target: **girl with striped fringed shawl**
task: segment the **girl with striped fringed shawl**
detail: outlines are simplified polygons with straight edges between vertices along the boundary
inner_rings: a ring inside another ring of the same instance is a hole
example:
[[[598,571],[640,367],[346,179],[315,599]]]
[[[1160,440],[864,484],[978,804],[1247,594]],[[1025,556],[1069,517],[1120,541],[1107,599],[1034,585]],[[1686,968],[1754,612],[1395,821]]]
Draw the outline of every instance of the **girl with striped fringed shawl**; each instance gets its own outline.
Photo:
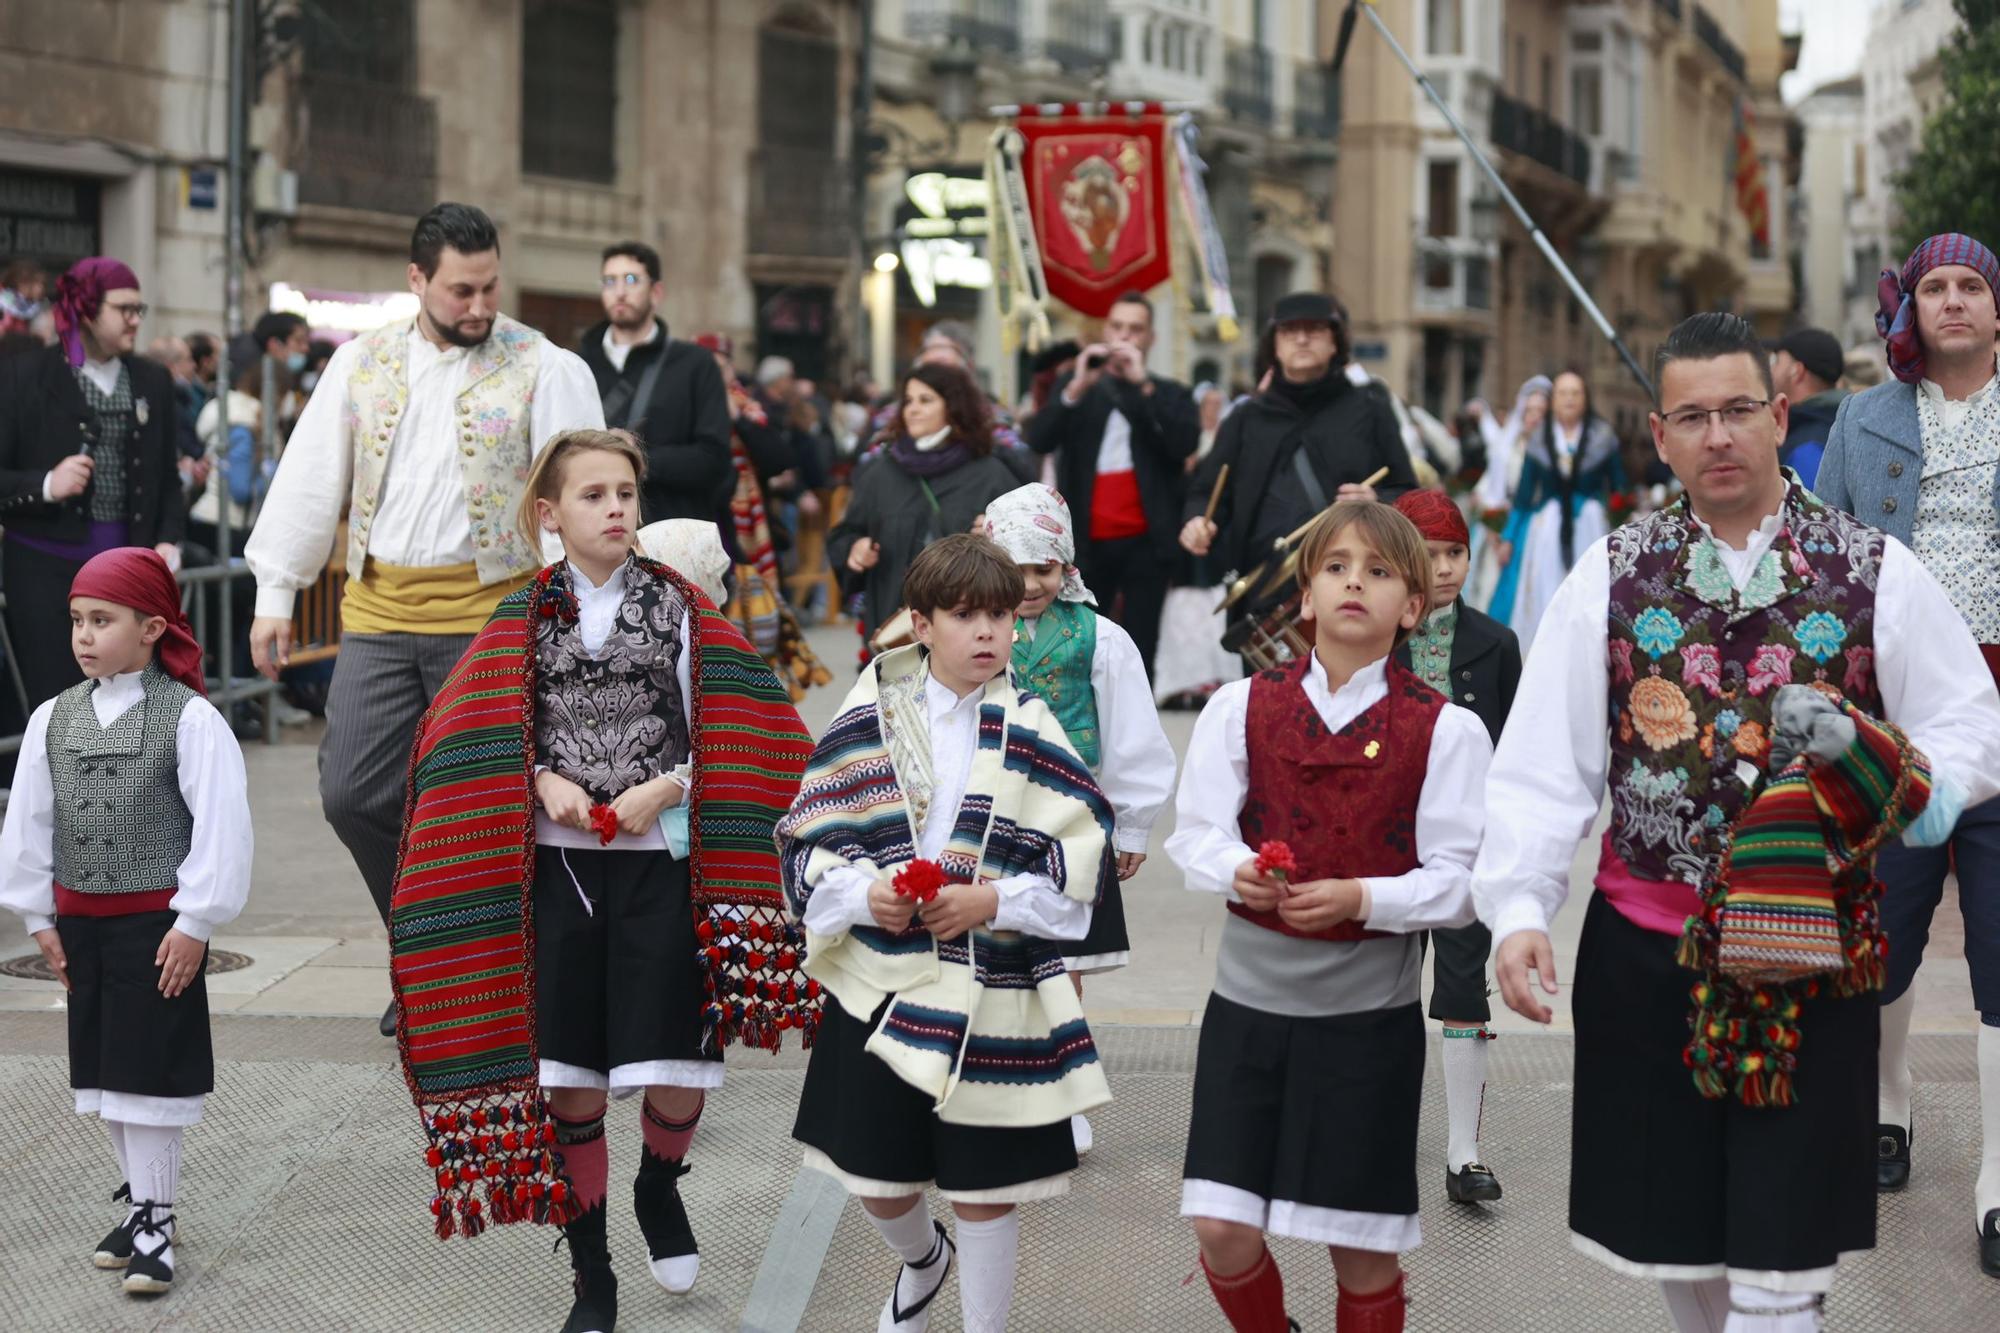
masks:
[[[700,1258],[678,1184],[707,1090],[722,1083],[721,1046],[733,1040],[774,1049],[787,1029],[810,1039],[816,1017],[795,928],[782,916],[772,827],[795,793],[811,741],[781,685],[713,602],[677,571],[632,553],[644,456],[626,434],[576,430],[551,440],[528,478],[523,530],[558,534],[568,557],[503,601],[443,685],[419,732],[390,928],[406,1076],[425,1118],[438,1235],[475,1234],[488,1222],[561,1222],[577,1278],[567,1330],[611,1329],[617,1309],[607,1241],[606,1095],[643,1091],[643,1153],[632,1196],[655,1280],[676,1294],[692,1288]]]
[[[828,995],[794,1129],[809,1164],[845,1184],[904,1263],[877,1327],[907,1333],[927,1326],[929,1305],[957,1252],[966,1329],[1003,1329],[1012,1296],[1020,1201],[1064,1194],[1076,1160],[1068,1118],[1110,1100],[1108,1089],[1057,942],[1086,935],[1094,905],[1113,875],[1110,809],[1046,703],[1015,686],[1008,673],[1013,616],[1024,589],[1018,566],[990,540],[959,533],[929,547],[913,562],[903,588],[919,642],[871,662],[816,748],[798,799],[777,830],[788,904],[807,929],[808,973]],[[933,1182],[955,1208],[957,1241],[930,1217],[921,1192]],[[915,868],[945,882],[940,890],[915,885]]]

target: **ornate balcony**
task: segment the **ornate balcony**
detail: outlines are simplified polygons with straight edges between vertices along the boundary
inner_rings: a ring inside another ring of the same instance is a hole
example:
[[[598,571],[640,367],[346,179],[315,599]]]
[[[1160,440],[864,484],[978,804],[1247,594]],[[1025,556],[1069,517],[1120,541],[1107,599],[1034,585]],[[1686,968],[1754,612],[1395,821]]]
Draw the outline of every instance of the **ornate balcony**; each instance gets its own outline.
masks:
[[[1491,138],[1496,145],[1541,164],[1588,188],[1591,181],[1592,154],[1589,144],[1557,121],[1525,103],[1496,90],[1492,94]]]
[[[910,40],[948,42],[961,39],[976,50],[1015,58],[1021,54],[1022,0],[909,0],[905,7],[904,32]]]
[[[1338,77],[1316,63],[1300,62],[1296,68],[1292,114],[1294,135],[1299,139],[1332,141],[1338,137],[1341,119],[1340,83]]]
[[[1253,44],[1232,42],[1226,47],[1223,98],[1224,109],[1234,118],[1267,127],[1272,124],[1274,112],[1273,93],[1273,59],[1269,49]]]

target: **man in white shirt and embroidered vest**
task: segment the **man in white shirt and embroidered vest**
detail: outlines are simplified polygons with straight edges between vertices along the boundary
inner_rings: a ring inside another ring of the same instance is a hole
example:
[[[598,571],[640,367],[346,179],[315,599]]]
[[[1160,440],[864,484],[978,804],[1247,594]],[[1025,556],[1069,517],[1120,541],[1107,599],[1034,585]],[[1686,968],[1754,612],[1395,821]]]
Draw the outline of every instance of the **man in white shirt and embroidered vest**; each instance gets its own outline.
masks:
[[[1569,892],[1572,858],[1609,792],[1612,811],[1578,948],[1572,1002],[1575,1036],[1569,1218],[1574,1246],[1618,1272],[1656,1280],[1682,1333],[1811,1333],[1840,1256],[1875,1245],[1875,1170],[1865,1140],[1875,1097],[1882,939],[1868,854],[1885,839],[1932,846],[1948,836],[1957,810],[2000,793],[2000,700],[1954,604],[1907,545],[1819,501],[1777,463],[1789,412],[1753,327],[1735,315],[1709,312],[1682,322],[1660,347],[1653,440],[1686,491],[1674,504],[1614,531],[1582,552],[1542,619],[1488,778],[1486,834],[1473,875],[1474,906],[1496,941],[1495,976],[1508,1007],[1539,1023],[1552,1017],[1528,978],[1557,993],[1549,924]],[[1775,862],[1818,898],[1776,896],[1762,918],[1778,939],[1742,940],[1757,911],[1719,912],[1717,895],[1750,891]],[[1883,722],[1901,730],[1864,796],[1824,807],[1818,785],[1857,771],[1853,752],[1890,735]],[[1769,792],[1786,799],[1807,783],[1806,813],[1771,854]],[[1848,739],[1823,754],[1813,730],[1816,714]],[[1864,827],[1826,830],[1828,808]],[[1787,759],[1808,748],[1820,762],[1794,769]],[[1930,789],[1907,801],[1927,767]]]
[[[258,669],[274,679],[290,657],[295,594],[318,580],[332,551],[342,507],[347,509],[346,582],[339,658],[327,703],[328,728],[320,752],[321,796],[328,820],[350,852],[386,924],[392,888],[410,748],[420,717],[447,674],[500,599],[522,585],[544,562],[517,531],[516,514],[531,458],[558,432],[604,424],[596,384],[581,359],[498,312],[500,249],[495,225],[479,208],[442,202],[419,220],[412,237],[408,283],[421,302],[417,316],[352,340],[336,352],[294,430],[245,553],[259,586],[251,646]],[[385,1035],[394,1035],[393,1005],[382,1021]]]
[[[1919,245],[1900,270],[1881,274],[1878,322],[1893,379],[1846,400],[1834,420],[1816,484],[1820,497],[1907,542],[1967,622],[1996,680],[2000,680],[2000,394],[1995,377],[1996,299],[2000,266],[1989,247],[1963,234],[1942,234]],[[1911,987],[1947,877],[1955,869],[1975,1004],[1981,1019],[1977,1044],[1985,1143],[1974,1196],[1981,1268],[2000,1278],[2000,800],[1965,809],[1946,847],[1885,849],[1880,859],[1883,927],[1891,942],[1882,1023],[1877,1151],[1879,1188],[1904,1189],[1911,1173],[1912,1083],[1907,1043],[1915,997]]]

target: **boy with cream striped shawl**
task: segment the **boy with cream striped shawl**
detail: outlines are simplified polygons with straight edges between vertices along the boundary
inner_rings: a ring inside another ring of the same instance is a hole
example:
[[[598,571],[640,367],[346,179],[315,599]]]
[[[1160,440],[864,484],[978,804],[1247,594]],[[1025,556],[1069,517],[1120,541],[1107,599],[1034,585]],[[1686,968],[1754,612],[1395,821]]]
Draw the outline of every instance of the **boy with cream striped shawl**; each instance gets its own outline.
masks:
[[[842,1181],[903,1263],[876,1328],[919,1333],[957,1251],[964,1327],[974,1333],[1006,1327],[1018,1245],[1017,1202],[1065,1194],[1076,1160],[1068,1118],[1109,1101],[1108,1089],[1057,942],[1084,937],[1098,896],[1114,875],[1110,809],[1046,703],[1014,686],[1008,673],[1014,612],[1024,593],[1019,567],[992,541],[961,533],[929,546],[910,567],[904,589],[919,643],[882,655],[867,667],[815,752],[797,801],[777,829],[787,902],[808,930],[807,975],[825,989],[825,1006],[794,1129],[808,1164]],[[933,1182],[955,1208],[957,1241],[930,1217],[923,1191]],[[903,871],[939,869],[944,887],[923,890]]]

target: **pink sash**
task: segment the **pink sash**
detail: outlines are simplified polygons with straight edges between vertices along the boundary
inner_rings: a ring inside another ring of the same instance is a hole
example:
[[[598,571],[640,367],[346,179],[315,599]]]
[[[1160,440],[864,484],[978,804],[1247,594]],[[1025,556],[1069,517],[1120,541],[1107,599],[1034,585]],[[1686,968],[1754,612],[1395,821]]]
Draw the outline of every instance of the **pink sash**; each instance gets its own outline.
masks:
[[[1599,867],[1594,880],[1595,887],[1624,918],[1641,928],[1679,937],[1688,917],[1701,915],[1704,905],[1695,887],[1676,881],[1651,880],[1637,876],[1615,851],[1607,829],[1602,845]]]

